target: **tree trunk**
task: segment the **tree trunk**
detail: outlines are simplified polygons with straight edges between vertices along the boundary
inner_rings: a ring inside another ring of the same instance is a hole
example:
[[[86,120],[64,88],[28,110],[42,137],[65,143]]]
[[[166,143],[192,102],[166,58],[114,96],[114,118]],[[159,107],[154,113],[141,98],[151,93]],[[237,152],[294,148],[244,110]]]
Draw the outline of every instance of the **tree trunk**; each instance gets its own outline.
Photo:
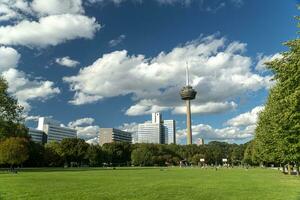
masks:
[[[288,174],[291,175],[291,166],[289,162],[288,165]]]
[[[299,176],[299,162],[298,164],[297,162],[296,169],[297,176]]]

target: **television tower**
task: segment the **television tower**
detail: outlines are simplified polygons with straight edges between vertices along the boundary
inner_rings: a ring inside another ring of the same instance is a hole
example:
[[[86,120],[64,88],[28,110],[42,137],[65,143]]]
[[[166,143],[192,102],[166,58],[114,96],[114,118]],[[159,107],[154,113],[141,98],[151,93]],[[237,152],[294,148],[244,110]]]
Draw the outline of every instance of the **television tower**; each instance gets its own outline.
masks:
[[[181,98],[181,99],[186,101],[186,112],[187,118],[186,122],[187,126],[187,145],[192,144],[192,136],[191,119],[191,110],[190,101],[194,99],[195,99],[197,93],[192,87],[189,82],[189,75],[188,64],[187,62],[186,71],[186,86],[183,87],[180,92]]]

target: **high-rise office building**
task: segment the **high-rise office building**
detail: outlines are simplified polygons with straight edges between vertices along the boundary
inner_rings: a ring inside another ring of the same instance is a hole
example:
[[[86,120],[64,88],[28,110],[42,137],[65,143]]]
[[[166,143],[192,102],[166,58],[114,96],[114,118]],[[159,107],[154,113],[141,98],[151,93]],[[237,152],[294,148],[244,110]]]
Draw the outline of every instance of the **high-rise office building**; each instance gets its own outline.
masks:
[[[132,132],[132,142],[133,144],[138,143],[138,132],[136,131],[137,132]]]
[[[198,146],[203,145],[204,145],[204,139],[202,138],[198,138],[197,143]]]
[[[162,118],[161,113],[155,112],[156,113],[152,113],[152,123],[162,123]]]
[[[51,119],[43,117],[41,117],[40,119],[39,117],[38,127],[37,129],[44,132],[47,136],[47,143],[54,141],[60,142],[65,138],[76,138],[77,136],[77,131],[73,129],[66,127],[62,126],[58,121]]]
[[[147,122],[138,125],[138,143],[148,143],[165,144],[176,143],[175,128],[175,121],[173,120],[162,120],[162,117],[160,113],[152,113],[152,120],[151,122]]]
[[[28,133],[31,137],[31,140],[35,142],[43,144],[47,142],[47,136],[44,131],[39,130],[35,129],[31,129],[31,127],[28,132]]]
[[[176,144],[176,124],[175,120],[165,120],[164,119],[163,124],[165,128],[165,135],[167,139],[167,143],[170,144]]]
[[[106,143],[119,142],[126,142],[131,143],[132,141],[132,134],[128,132],[120,130],[113,128],[100,128],[100,131],[99,144],[102,145]]]
[[[162,144],[164,135],[163,132],[163,126],[159,123],[154,123],[146,122],[142,124],[139,124],[138,127],[138,143],[149,143]]]

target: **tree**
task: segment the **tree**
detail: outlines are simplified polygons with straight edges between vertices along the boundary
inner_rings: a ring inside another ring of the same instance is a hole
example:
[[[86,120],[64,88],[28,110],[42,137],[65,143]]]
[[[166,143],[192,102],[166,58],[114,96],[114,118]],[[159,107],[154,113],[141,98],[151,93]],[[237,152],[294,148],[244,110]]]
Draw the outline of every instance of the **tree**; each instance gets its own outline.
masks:
[[[106,155],[106,156],[108,163],[112,163],[114,165],[127,165],[130,163],[131,151],[131,147],[129,143],[123,142],[114,142],[112,143],[107,143],[102,146],[102,149]]]
[[[92,166],[102,166],[103,160],[104,162],[103,158],[103,154],[100,146],[98,145],[91,145],[88,147],[87,154],[89,162],[89,165]]]
[[[24,164],[24,166],[29,167],[40,167],[44,166],[44,159],[45,149],[43,145],[39,143],[37,143],[33,141],[29,141],[28,144],[28,153],[29,157]]]
[[[260,112],[255,138],[256,149],[259,157],[261,157],[263,162],[270,163],[278,162],[289,165],[293,163],[299,166],[300,162],[300,39],[295,39],[284,44],[289,47],[289,51],[282,53],[282,58],[274,60],[274,61],[267,63],[269,69],[273,72],[276,83],[274,87],[270,91],[268,99],[264,111]]]
[[[243,145],[243,144],[241,145],[233,144],[229,146],[229,152],[228,159],[228,163],[233,165],[237,165],[241,164],[242,161],[244,156],[244,152],[247,145],[248,144]]]
[[[1,138],[12,137],[28,137],[27,132],[28,134],[28,129],[22,124],[23,120],[22,115],[23,107],[19,105],[18,104],[17,100],[10,96],[7,91],[8,89],[8,85],[6,81],[1,77],[0,78],[0,140]]]
[[[60,144],[60,151],[61,155],[64,159],[65,163],[66,164],[70,167],[71,163],[75,163],[78,165],[82,165],[84,160],[86,159],[87,151],[89,144],[84,141],[83,139],[75,138],[66,138],[62,140]]]
[[[11,170],[13,170],[14,166],[19,165],[26,161],[28,158],[28,140],[27,140],[23,138],[14,137],[10,137],[0,142],[0,163],[10,165]]]
[[[45,144],[44,160],[44,164],[45,162],[46,166],[53,167],[59,167],[63,166],[64,162],[62,157],[61,154],[60,144],[57,142],[52,142]]]
[[[224,142],[213,141],[208,144],[208,155],[207,161],[212,164],[221,164],[223,158],[228,158],[228,150],[229,146],[228,144]]]
[[[146,144],[138,144],[135,149],[134,148],[131,154],[131,156],[132,164],[136,166],[149,166],[153,165],[153,161],[152,159],[153,155],[153,151],[151,151],[151,149],[150,145]]]

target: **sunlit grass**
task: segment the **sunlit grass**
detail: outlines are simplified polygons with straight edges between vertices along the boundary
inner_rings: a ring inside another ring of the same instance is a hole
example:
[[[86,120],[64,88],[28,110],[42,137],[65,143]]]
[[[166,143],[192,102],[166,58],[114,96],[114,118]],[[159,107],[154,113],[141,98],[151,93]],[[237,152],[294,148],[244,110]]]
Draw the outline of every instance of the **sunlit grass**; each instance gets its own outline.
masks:
[[[220,169],[216,171],[213,169],[201,169],[195,168],[191,169],[169,168],[131,168],[103,169],[99,168],[91,169],[50,169],[35,169],[22,171],[17,174],[0,173],[0,199],[108,199],[122,199],[153,200],[157,199],[161,200],[170,199],[174,200],[191,199],[201,199],[205,200],[216,199],[258,199],[263,200],[268,199],[272,200],[279,199],[283,199],[296,200],[300,199],[300,178],[293,176],[284,175],[275,170],[265,169]]]

